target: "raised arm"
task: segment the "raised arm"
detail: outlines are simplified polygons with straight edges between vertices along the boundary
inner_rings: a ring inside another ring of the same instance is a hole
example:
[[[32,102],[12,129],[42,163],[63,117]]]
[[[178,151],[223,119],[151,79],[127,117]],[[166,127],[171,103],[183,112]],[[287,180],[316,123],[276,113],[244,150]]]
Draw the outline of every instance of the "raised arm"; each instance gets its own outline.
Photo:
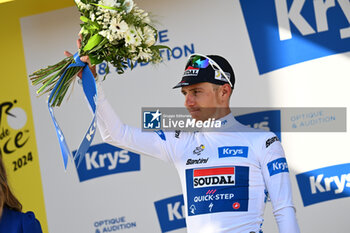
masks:
[[[170,161],[171,159],[167,150],[167,143],[165,134],[160,135],[155,132],[144,132],[140,129],[126,125],[121,121],[110,105],[105,96],[101,84],[98,84],[98,92],[97,109],[96,113],[97,115],[97,124],[103,140],[108,143],[113,145],[127,149],[133,151],[151,156],[160,159],[164,161]]]
[[[96,113],[97,117],[97,124],[103,140],[110,144],[130,150],[135,152],[144,154],[167,161],[172,160],[167,150],[166,145],[165,135],[160,137],[156,132],[142,132],[140,129],[126,125],[122,122],[111,107],[104,94],[101,83],[97,83],[98,91],[97,89],[98,96]],[[89,67],[96,78],[96,67],[91,65],[88,55],[81,57],[81,61],[88,63]],[[79,39],[77,41],[77,47],[81,48],[81,35],[79,35]],[[67,56],[73,56],[70,52],[66,51],[63,53]],[[82,74],[81,72],[77,75],[82,79]]]

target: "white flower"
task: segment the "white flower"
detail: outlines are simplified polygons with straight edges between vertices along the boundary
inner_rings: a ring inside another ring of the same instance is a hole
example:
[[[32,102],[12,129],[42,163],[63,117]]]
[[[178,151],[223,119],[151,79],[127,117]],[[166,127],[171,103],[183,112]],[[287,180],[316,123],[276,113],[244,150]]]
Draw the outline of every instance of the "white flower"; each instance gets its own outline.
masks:
[[[127,32],[129,28],[128,24],[124,21],[121,21],[119,25],[120,29],[119,28],[119,32],[123,33],[123,34]]]
[[[103,17],[103,21],[105,22],[109,22],[111,17],[111,14],[107,11],[108,12],[104,12]]]
[[[132,34],[130,30],[128,30],[125,34],[124,36],[125,40],[125,44],[126,46],[130,45],[134,45],[135,41],[135,34]]]
[[[150,18],[148,16],[143,18],[143,22],[147,24],[150,24],[151,22]]]
[[[137,57],[137,59],[142,59],[140,60],[148,61],[152,59],[152,53],[150,49],[140,49],[139,53]]]
[[[128,58],[132,60],[134,62],[136,62],[138,58],[138,54],[135,46],[131,46],[131,44],[128,48],[128,52],[129,54]]]
[[[141,9],[137,7],[134,7],[134,11],[133,14],[138,17],[141,18],[142,18],[143,14],[144,14],[144,10]]]
[[[97,17],[96,20],[98,21],[102,21],[103,19],[103,15],[101,15]]]
[[[113,32],[116,32],[118,28],[119,23],[117,19],[118,18],[112,18],[112,20],[111,20],[109,29]]]
[[[96,18],[94,13],[91,11],[90,13],[90,17],[91,21],[95,21]]]
[[[131,25],[129,28],[129,32],[134,35],[138,34],[137,33],[136,29],[134,25]]]
[[[145,37],[144,43],[149,47],[155,44],[156,40],[155,42],[154,30],[150,27],[149,26],[145,26],[144,29],[144,39]]]
[[[102,30],[104,31],[100,31],[99,34],[108,39],[111,43],[115,41],[116,38],[115,33],[111,33],[111,31],[109,30]]]
[[[115,0],[100,0],[99,3],[100,5],[110,7],[118,7],[121,5]]]
[[[107,29],[109,27],[111,19],[111,15],[108,11],[104,12],[103,17],[102,19],[104,20],[100,23],[103,27],[103,29]]]
[[[138,36],[143,40],[144,38],[143,31],[142,33],[142,28],[141,27],[137,27],[136,30]]]
[[[136,53],[136,47],[134,46],[129,46],[129,52],[132,53]]]
[[[125,7],[126,12],[129,13],[133,8],[134,4],[133,0],[125,0],[123,6],[124,7]]]
[[[133,45],[137,47],[137,46],[141,45],[141,44],[143,40],[143,36],[142,29],[140,27],[136,27],[132,26],[133,27],[132,30],[134,33],[135,41]]]
[[[110,23],[109,29],[111,32],[111,33],[115,34],[115,38],[117,39],[121,39],[125,37],[125,34],[128,30],[128,25],[125,21],[121,21],[121,17],[119,16],[117,17],[113,17]]]
[[[91,5],[85,4],[79,0],[75,0],[75,2],[77,5],[79,9],[85,10],[89,10],[91,7]]]
[[[106,22],[102,22],[102,28],[104,29],[108,29],[108,23]]]
[[[89,31],[87,30],[83,27],[81,27],[81,29],[79,33],[80,34],[88,34]]]
[[[135,40],[133,45],[136,46],[137,46],[141,45],[142,41],[140,37],[141,36],[135,35]]]
[[[102,30],[104,31],[99,31],[98,34],[102,35],[102,36],[107,38],[108,31],[106,30]]]
[[[141,38],[138,34],[138,32],[137,28],[133,25],[131,25],[130,27],[129,25],[129,29],[125,34],[125,39],[126,45],[130,45],[137,46],[141,45],[142,41]]]

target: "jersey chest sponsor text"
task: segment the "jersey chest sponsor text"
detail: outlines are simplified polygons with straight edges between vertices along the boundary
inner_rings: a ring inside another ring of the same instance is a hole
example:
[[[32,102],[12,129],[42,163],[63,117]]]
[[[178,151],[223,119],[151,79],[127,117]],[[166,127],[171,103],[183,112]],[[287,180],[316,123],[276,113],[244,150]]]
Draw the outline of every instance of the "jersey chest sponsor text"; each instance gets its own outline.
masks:
[[[248,202],[249,194],[248,190],[249,176],[249,167],[239,166],[230,166],[228,167],[214,167],[198,169],[187,169],[186,172],[188,211],[189,216],[219,212],[238,211],[248,211]]]
[[[194,188],[198,188],[216,186],[220,186],[233,185],[235,184],[235,180],[234,167],[228,167],[224,168],[216,168],[202,169],[198,169],[193,171],[193,182]]]

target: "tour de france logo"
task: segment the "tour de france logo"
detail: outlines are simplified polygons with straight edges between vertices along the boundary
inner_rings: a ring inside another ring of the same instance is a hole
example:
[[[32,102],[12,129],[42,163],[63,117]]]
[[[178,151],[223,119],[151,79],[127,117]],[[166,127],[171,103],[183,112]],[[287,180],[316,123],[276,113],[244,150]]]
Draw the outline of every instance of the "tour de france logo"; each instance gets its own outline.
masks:
[[[24,109],[20,107],[19,102],[15,99],[10,101],[0,102],[0,156],[6,157],[6,159],[12,160],[12,170],[17,171],[33,161],[33,155],[31,151],[23,153],[23,149],[29,140],[30,138],[30,133],[28,129],[26,129],[27,121],[27,115]]]

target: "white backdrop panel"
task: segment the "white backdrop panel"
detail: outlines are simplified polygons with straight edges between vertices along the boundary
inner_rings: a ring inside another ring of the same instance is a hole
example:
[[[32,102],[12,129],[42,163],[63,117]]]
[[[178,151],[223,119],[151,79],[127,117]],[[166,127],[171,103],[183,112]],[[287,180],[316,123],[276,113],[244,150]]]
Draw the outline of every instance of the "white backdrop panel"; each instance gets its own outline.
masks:
[[[214,1],[205,0],[179,1],[146,0],[137,2],[140,7],[153,13],[155,19],[160,22],[158,28],[163,34],[163,40],[168,40],[165,44],[173,48],[178,47],[175,54],[178,58],[165,56],[165,62],[157,66],[137,66],[134,71],[119,76],[113,71],[104,83],[106,95],[121,118],[127,124],[140,127],[141,107],[183,107],[183,97],[179,90],[171,89],[180,79],[186,61],[184,46],[193,47],[195,51],[204,54],[219,54],[227,58],[234,67],[237,82],[230,106],[275,107],[347,107],[349,96],[347,89],[350,83],[348,77],[349,52],[309,61],[260,75],[258,70],[242,10],[239,1],[228,0]],[[155,201],[181,194],[181,189],[175,169],[170,165],[149,157],[141,156],[141,171],[115,174],[80,182],[74,164],[70,163],[67,172],[63,172],[63,166],[55,132],[45,102],[45,97],[37,98],[33,87],[31,87],[31,97],[44,191],[46,208],[50,233],[68,232],[97,232],[94,222],[125,216],[125,222],[136,222],[136,227],[124,230],[128,232],[161,232],[154,205]],[[348,197],[304,207],[301,198],[295,175],[318,168],[349,162],[347,145],[349,138],[348,133],[282,133],[282,140],[288,160],[298,218],[302,232],[345,232],[349,229],[346,218],[350,202]],[[63,50],[76,51],[76,41],[79,30],[79,12],[74,7],[27,17],[21,20],[23,41],[28,74],[44,66],[54,63],[63,58]],[[91,114],[83,96],[80,86],[76,85],[68,102],[55,112],[72,150],[77,148],[91,120]],[[265,215],[264,228],[266,232],[278,232],[269,203]],[[97,134],[93,144],[101,143],[101,138]],[[173,232],[186,232],[184,228]]]

